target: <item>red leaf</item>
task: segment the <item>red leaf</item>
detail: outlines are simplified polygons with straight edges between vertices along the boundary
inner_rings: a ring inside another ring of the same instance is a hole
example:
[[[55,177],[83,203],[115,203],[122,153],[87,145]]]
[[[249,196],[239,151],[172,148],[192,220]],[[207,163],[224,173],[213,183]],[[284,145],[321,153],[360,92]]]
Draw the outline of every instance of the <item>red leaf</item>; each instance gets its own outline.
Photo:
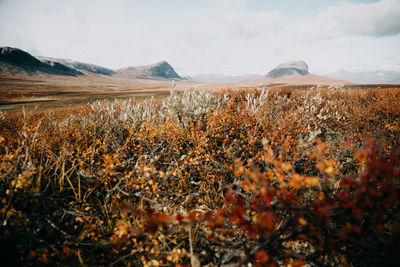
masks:
[[[274,195],[272,193],[268,192],[262,199],[263,202],[269,206],[270,206],[271,201],[274,199]]]
[[[315,215],[319,215],[321,217],[330,217],[331,213],[332,206],[327,203],[319,203],[313,206],[313,212]]]
[[[294,260],[291,264],[292,267],[300,267],[305,265],[305,262],[303,260],[297,259],[298,260]]]
[[[225,203],[229,206],[230,206],[235,202],[235,198],[233,194],[233,190],[231,189],[230,189],[225,193]]]
[[[194,221],[196,218],[197,212],[196,211],[192,211],[190,212],[188,217],[190,221]]]
[[[361,234],[362,230],[360,227],[361,226],[353,226],[353,231],[357,234]]]
[[[205,214],[204,219],[207,220],[207,221],[212,219],[213,215],[214,214],[210,211],[207,211]]]
[[[235,207],[232,212],[231,217],[230,215],[230,220],[234,222],[238,225],[240,225],[242,223],[243,219],[242,215],[243,211],[244,210],[240,207]]]
[[[378,232],[383,232],[384,228],[385,227],[381,224],[378,224],[376,227]]]
[[[347,191],[343,191],[336,194],[336,195],[339,200],[343,201],[347,201],[349,198],[349,193]]]
[[[356,182],[354,180],[347,178],[343,178],[345,179],[342,179],[340,183],[342,187],[344,187],[355,188],[356,186]]]
[[[157,222],[163,223],[168,221],[169,220],[169,216],[165,215],[167,214],[159,213],[154,213],[154,220]]]
[[[265,263],[266,262],[269,260],[269,257],[265,250],[260,250],[256,252],[255,255],[256,260],[259,262]]]
[[[180,223],[182,223],[184,218],[181,214],[177,214],[176,216],[176,220]]]

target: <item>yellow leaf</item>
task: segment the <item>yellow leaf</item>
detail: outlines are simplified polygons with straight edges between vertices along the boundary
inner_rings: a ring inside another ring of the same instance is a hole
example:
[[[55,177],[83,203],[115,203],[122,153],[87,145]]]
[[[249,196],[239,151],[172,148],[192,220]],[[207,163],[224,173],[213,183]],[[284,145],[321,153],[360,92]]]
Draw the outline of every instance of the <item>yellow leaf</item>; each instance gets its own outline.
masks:
[[[290,162],[285,162],[281,164],[283,170],[288,171],[290,171],[292,168],[292,166]]]
[[[304,180],[305,185],[312,186],[318,186],[319,184],[319,178],[317,177],[309,177],[305,178],[305,182]]]
[[[299,219],[298,217],[298,221],[300,225],[304,227],[305,226],[309,223],[305,220],[305,219],[300,217]]]

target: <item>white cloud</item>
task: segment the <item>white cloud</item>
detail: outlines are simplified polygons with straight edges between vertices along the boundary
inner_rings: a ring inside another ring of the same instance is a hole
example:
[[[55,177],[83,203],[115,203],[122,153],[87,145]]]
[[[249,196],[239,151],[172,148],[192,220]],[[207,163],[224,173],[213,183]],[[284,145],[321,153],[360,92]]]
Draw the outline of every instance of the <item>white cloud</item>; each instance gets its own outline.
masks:
[[[296,26],[297,36],[301,39],[308,41],[325,40],[345,35],[349,36],[354,34],[359,35],[375,36],[378,37],[396,35],[400,33],[400,0],[382,0],[378,2],[368,3],[357,3],[341,2],[334,6],[327,7],[314,16],[304,19]]]
[[[165,59],[181,74],[191,74],[205,72],[218,72],[228,74],[258,73],[265,74],[272,68],[283,61],[301,59],[306,61],[312,71],[319,72],[353,64],[367,64],[379,66],[383,64],[393,64],[385,58],[400,58],[400,43],[399,24],[400,0],[382,0],[378,2],[365,4],[333,1],[336,5],[327,7],[327,1],[287,0],[290,5],[284,5],[274,1],[246,0],[116,0],[112,1],[102,0],[91,1],[87,0],[0,0],[0,46],[14,46],[36,54],[53,57],[62,57],[101,65],[112,68],[149,64]],[[325,8],[317,9],[323,4]]]
[[[266,33],[279,30],[283,28],[282,22],[281,15],[278,11],[274,10],[270,11],[234,12],[226,13],[221,16],[221,22],[229,27],[232,35],[236,37],[247,39],[254,38],[266,34]]]
[[[336,15],[338,19],[342,21],[344,30],[353,33],[377,36],[388,36],[400,33],[400,0],[382,0],[379,2],[369,4],[347,5],[337,8],[332,8],[331,12]]]

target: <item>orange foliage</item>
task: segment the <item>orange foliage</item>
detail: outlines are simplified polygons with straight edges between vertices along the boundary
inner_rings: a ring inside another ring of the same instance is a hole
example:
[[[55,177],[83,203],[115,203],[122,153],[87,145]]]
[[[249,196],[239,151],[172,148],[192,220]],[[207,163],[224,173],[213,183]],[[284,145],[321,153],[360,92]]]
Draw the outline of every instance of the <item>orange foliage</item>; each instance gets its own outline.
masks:
[[[0,120],[0,241],[4,260],[14,265],[115,265],[128,266],[187,265],[195,261],[212,265],[253,263],[259,266],[289,265],[300,266],[310,263],[318,265],[390,265],[399,263],[398,252],[400,236],[399,215],[400,89],[341,89],[315,88],[307,90],[297,89],[270,90],[261,94],[257,91],[225,92],[212,98],[203,95],[201,101],[212,100],[212,106],[203,110],[189,109],[189,116],[180,110],[179,105],[170,101],[168,110],[159,103],[146,103],[135,107],[147,114],[123,113],[136,103],[107,103],[41,112],[8,115]],[[197,100],[193,90],[190,100]]]

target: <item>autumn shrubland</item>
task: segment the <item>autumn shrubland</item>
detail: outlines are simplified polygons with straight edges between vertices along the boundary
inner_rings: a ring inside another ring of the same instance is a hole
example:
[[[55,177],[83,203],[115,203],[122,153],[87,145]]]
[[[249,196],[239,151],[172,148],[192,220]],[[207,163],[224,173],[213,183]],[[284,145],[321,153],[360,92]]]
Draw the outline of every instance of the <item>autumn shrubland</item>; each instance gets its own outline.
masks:
[[[77,107],[12,114],[0,113],[0,237],[2,262],[9,265],[40,266],[108,265],[123,266],[193,265],[262,266],[297,266],[307,265],[373,266],[399,264],[400,230],[399,202],[400,88],[345,89],[337,86],[301,89],[285,89],[226,91],[218,94],[192,89],[180,93],[172,91],[165,99],[136,101],[132,99],[112,102],[103,101]]]

